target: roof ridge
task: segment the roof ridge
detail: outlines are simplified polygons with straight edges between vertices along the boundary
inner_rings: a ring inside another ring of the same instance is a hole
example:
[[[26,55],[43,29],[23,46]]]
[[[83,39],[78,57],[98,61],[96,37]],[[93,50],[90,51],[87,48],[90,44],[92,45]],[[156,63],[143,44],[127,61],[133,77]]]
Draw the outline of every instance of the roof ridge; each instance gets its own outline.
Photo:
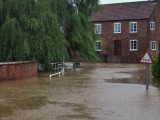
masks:
[[[148,19],[153,12],[154,8],[155,10],[156,5],[154,5],[152,1],[140,1],[136,2],[129,2],[125,3],[109,4],[101,5],[100,9],[97,13],[93,13],[91,16],[90,22],[91,21],[104,21],[121,20],[126,20],[143,19]]]
[[[115,3],[104,4],[100,4],[100,6],[110,5],[123,4],[128,4],[133,3],[131,4],[136,3],[145,3],[143,2],[148,3],[146,2],[151,3],[153,3],[153,1],[133,1],[131,2],[127,2]]]

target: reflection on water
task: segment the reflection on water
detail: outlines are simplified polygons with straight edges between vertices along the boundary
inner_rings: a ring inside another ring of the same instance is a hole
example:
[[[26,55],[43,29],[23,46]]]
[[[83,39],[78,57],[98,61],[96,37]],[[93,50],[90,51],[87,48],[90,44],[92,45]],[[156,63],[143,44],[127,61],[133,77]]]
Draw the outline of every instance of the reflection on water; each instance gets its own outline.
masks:
[[[146,72],[146,66],[137,64],[95,64],[91,65],[85,64],[83,69],[79,69],[71,71],[65,72],[64,76],[59,78],[58,76],[54,77],[49,81],[49,75],[52,73],[40,73],[37,77],[30,79],[19,80],[9,81],[0,81],[0,119],[3,120],[150,120],[154,120],[159,119],[160,103],[160,92],[154,87],[150,86],[148,91],[145,90]],[[151,74],[150,76],[150,82],[151,80]]]

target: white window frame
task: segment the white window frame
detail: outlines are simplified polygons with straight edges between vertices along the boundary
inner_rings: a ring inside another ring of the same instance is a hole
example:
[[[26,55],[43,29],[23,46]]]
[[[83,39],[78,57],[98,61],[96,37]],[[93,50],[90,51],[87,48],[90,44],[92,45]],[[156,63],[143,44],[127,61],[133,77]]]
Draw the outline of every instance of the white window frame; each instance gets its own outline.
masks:
[[[121,33],[121,23],[114,23],[114,33]]]
[[[102,25],[100,24],[95,24],[94,31],[95,34],[101,34],[102,29]]]
[[[150,22],[150,30],[155,30],[155,22]]]
[[[95,51],[102,51],[102,41],[100,40],[96,40],[95,43]],[[98,44],[97,45],[97,43],[98,43]]]
[[[130,30],[129,28],[130,32],[131,33],[137,33],[138,27],[138,26],[137,22],[130,22]],[[135,27],[136,25],[136,29]]]
[[[138,49],[138,41],[136,40],[130,40],[130,51],[137,51]],[[133,42],[136,42],[136,49],[134,45],[135,43],[133,43],[133,47],[132,45],[132,41]]]
[[[63,34],[64,32],[64,27],[62,26],[60,26],[60,30]]]
[[[151,41],[151,50],[156,50],[156,41]]]

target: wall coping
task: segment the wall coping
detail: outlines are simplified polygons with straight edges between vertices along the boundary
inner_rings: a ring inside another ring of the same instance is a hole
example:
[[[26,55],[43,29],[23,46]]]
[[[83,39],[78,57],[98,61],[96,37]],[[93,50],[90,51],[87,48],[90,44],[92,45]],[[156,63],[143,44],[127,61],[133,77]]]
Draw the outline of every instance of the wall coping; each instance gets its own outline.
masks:
[[[14,64],[12,65],[19,64],[26,64],[33,63],[37,63],[37,61],[18,61],[16,62],[0,62],[0,65],[9,65]]]

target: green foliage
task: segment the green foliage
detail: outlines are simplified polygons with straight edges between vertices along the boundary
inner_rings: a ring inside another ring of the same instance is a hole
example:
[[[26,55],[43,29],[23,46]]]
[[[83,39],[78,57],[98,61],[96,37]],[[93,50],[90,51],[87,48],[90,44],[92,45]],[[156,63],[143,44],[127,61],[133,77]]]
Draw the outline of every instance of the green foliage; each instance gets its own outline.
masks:
[[[9,61],[23,61],[36,59],[40,63],[45,64],[47,70],[51,69],[51,62],[52,62],[65,60],[74,55],[72,53],[78,52],[82,56],[85,58],[89,58],[93,61],[97,61],[98,58],[94,50],[94,41],[95,37],[91,29],[91,25],[88,23],[91,13],[98,8],[98,0],[54,0],[37,0],[37,2],[34,0],[0,0],[0,62]],[[64,32],[60,31],[63,26]]]
[[[98,0],[73,0],[69,2],[66,2],[66,0],[58,0],[60,1],[57,6],[59,12],[58,15],[59,20],[64,29],[65,43],[68,53],[71,56],[69,57],[75,58],[77,54],[76,55],[77,51],[83,58],[88,58],[93,61],[97,61],[99,60],[96,53],[95,52],[94,47],[95,37],[93,31],[93,25],[89,23],[89,19],[92,12],[97,10],[98,8]],[[62,3],[67,3],[65,4],[60,4]]]
[[[151,69],[152,75],[156,78],[160,78],[160,51],[159,54],[155,57],[154,64],[153,64]]]

